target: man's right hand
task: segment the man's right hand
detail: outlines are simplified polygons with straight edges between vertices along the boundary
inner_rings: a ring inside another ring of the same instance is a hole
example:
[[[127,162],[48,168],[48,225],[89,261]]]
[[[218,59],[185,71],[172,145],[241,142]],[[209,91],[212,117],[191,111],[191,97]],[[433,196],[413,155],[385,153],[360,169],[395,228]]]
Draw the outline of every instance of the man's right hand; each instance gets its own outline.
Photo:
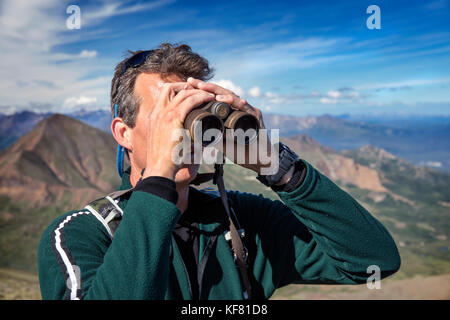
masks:
[[[188,113],[193,109],[203,103],[211,101],[215,98],[215,95],[202,90],[196,89],[186,82],[176,82],[172,83],[164,83],[162,87],[153,110],[149,115],[147,123],[147,148],[146,167],[143,178],[151,176],[161,176],[173,180],[177,172],[184,164],[175,164],[172,158],[172,150],[180,141],[174,141],[172,134],[176,130],[183,129],[183,123]]]

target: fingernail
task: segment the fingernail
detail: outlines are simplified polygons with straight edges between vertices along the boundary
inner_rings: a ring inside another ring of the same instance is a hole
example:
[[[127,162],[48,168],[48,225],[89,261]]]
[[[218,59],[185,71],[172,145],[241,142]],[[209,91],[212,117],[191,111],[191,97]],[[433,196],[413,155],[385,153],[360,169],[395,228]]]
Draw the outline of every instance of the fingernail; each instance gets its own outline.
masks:
[[[190,82],[194,79],[192,77],[188,77],[187,82]]]
[[[219,99],[223,99],[224,97],[224,95],[217,95],[216,98]]]

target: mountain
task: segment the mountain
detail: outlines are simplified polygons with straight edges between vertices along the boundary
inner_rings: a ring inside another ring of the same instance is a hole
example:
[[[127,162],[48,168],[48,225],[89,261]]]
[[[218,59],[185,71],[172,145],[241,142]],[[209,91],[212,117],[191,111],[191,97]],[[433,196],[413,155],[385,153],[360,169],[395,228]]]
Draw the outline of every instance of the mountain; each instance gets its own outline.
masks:
[[[44,114],[40,114],[29,111],[25,111],[17,113],[10,115],[0,115],[0,150],[1,150],[9,146],[13,143],[18,139],[33,129],[36,124],[50,115],[49,113]]]
[[[76,119],[81,121],[91,126],[106,132],[110,134],[111,116],[111,112],[108,110],[103,110],[88,111],[83,109],[78,111],[67,114],[69,116]]]
[[[367,145],[354,150],[344,150],[343,155],[353,158],[357,162],[365,165],[377,171],[383,184],[391,190],[409,199],[426,201],[441,202],[443,203],[450,202],[450,174],[445,173],[426,167],[418,167],[405,160],[395,156],[382,149]]]
[[[289,146],[306,160],[314,164],[317,169],[334,181],[338,181],[344,184],[352,184],[359,188],[379,192],[387,192],[386,188],[382,185],[378,173],[374,170],[364,165],[357,163],[354,159],[346,157],[330,148],[321,146],[318,142],[307,135],[303,134],[288,138],[282,138],[281,141]]]
[[[110,168],[114,167],[114,151],[115,143],[112,136],[64,115],[55,114],[39,123],[34,129],[0,154],[0,193],[6,195],[14,201],[22,199],[25,193],[28,203],[40,205],[45,205],[60,201],[64,193],[69,190],[74,195],[72,190],[95,191],[102,194],[111,190],[117,185],[118,180]]]

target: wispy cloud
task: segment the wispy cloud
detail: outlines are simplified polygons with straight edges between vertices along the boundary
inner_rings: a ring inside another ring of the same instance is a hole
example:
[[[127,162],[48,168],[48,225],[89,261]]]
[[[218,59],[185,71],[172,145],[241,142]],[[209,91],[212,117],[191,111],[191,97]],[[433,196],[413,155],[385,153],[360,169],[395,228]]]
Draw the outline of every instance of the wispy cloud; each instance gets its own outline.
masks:
[[[96,25],[102,22],[106,19],[118,16],[139,12],[143,12],[154,9],[176,2],[176,0],[160,0],[142,3],[134,3],[130,1],[123,1],[103,0],[97,5],[88,6],[84,11],[83,18],[83,24],[89,26]]]
[[[346,38],[334,38],[310,37],[281,42],[264,43],[259,43],[247,46],[240,46],[230,50],[222,55],[218,52],[217,64],[221,67],[218,71],[220,75],[224,75],[230,77],[237,77],[241,74],[255,72],[264,73],[276,71],[277,72],[284,70],[293,68],[298,69],[310,68],[343,60],[347,60],[354,56],[352,53],[339,54],[340,50],[339,47],[348,45],[350,39]]]
[[[65,100],[63,104],[63,107],[69,110],[71,110],[75,109],[79,107],[83,107],[95,105],[97,102],[97,98],[95,97],[77,96],[79,97],[70,97]]]
[[[391,91],[406,90],[416,87],[423,86],[441,84],[450,82],[450,77],[445,77],[443,78],[433,78],[413,79],[409,79],[401,81],[388,82],[382,83],[368,83],[357,86],[356,85],[356,89],[361,90],[373,90],[378,91],[387,90]]]
[[[4,104],[30,109],[32,102],[34,110],[39,107],[48,108],[73,107],[76,101],[72,97],[93,97],[89,102],[97,107],[107,105],[109,89],[111,78],[104,75],[112,73],[112,63],[100,54],[97,49],[87,47],[76,50],[62,50],[66,45],[101,37],[111,36],[110,32],[104,28],[89,29],[89,24],[99,25],[110,17],[151,10],[174,1],[169,0],[138,3],[127,1],[99,1],[92,3],[80,4],[81,8],[82,30],[67,30],[66,21],[68,16],[65,11],[66,7],[70,4],[69,0],[42,0],[38,1],[18,0],[6,0],[1,2],[0,19],[0,41],[2,45],[0,52],[0,90]]]

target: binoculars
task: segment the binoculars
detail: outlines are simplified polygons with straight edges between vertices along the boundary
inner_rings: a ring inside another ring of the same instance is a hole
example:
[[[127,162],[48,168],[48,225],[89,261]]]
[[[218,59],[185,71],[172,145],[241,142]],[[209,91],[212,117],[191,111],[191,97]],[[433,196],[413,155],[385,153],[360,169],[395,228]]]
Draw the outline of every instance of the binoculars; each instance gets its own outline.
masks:
[[[213,100],[196,107],[186,116],[184,123],[184,128],[188,130],[192,140],[202,144],[204,146],[213,145],[222,139],[226,127],[234,130],[234,137],[237,142],[245,144],[251,144],[257,138],[260,127],[258,119],[254,116],[245,112],[234,110],[226,103]],[[238,139],[236,135],[238,129],[243,130],[243,139]],[[216,129],[210,131],[210,129]]]

